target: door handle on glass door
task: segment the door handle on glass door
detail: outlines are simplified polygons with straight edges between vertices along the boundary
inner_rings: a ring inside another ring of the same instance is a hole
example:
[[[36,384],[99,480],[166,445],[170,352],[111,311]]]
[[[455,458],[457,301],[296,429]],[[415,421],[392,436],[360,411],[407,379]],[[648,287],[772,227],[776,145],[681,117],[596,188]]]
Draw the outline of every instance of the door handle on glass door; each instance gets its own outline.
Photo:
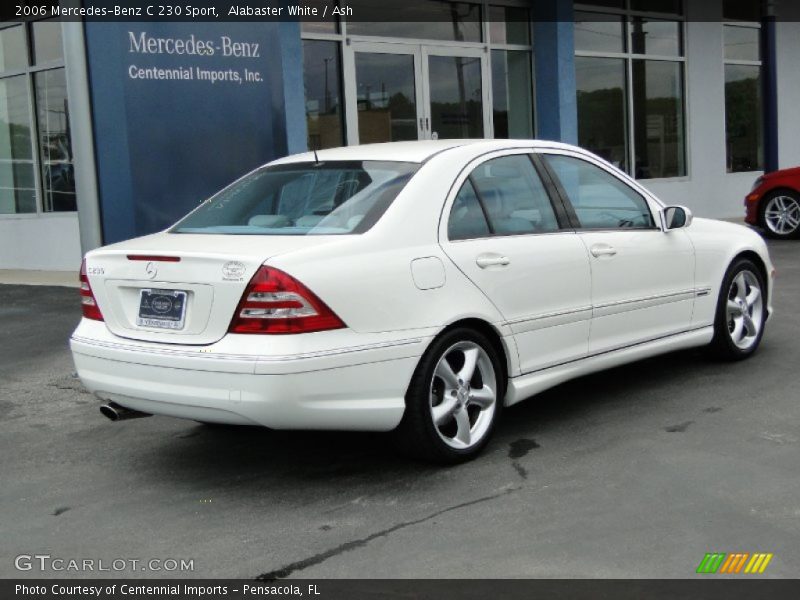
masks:
[[[607,244],[595,244],[590,249],[591,254],[596,258],[605,257],[613,257],[617,253],[616,249],[611,246]]]
[[[476,257],[476,263],[480,268],[484,269],[495,266],[506,266],[510,264],[510,259],[505,256],[497,254],[487,253],[489,254],[482,254]]]

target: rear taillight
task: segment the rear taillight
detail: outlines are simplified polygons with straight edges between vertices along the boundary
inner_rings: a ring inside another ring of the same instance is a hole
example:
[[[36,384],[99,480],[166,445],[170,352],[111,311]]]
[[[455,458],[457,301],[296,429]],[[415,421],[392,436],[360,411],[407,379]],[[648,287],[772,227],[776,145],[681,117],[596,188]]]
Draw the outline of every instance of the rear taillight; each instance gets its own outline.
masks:
[[[289,275],[275,268],[262,266],[252,278],[237,308],[229,329],[231,333],[276,334],[289,334],[314,332],[344,328],[345,324],[341,320],[323,301],[301,283]]]
[[[84,259],[81,264],[79,279],[80,281],[80,292],[83,316],[86,318],[100,321],[104,320],[101,312],[97,304],[90,285],[86,272],[86,260]]]

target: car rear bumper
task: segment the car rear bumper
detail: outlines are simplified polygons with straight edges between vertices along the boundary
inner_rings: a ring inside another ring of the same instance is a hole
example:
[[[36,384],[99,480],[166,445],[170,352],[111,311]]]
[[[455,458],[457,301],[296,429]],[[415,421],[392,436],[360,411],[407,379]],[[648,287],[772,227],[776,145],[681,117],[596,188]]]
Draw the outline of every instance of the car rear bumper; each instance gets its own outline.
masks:
[[[309,429],[387,431],[397,427],[403,414],[406,388],[426,344],[424,339],[400,340],[341,352],[311,353],[267,357],[208,354],[195,350],[181,353],[172,348],[137,347],[129,342],[89,339],[75,333],[70,342],[76,369],[85,386],[99,398],[142,412],[208,422],[259,425],[277,429]]]

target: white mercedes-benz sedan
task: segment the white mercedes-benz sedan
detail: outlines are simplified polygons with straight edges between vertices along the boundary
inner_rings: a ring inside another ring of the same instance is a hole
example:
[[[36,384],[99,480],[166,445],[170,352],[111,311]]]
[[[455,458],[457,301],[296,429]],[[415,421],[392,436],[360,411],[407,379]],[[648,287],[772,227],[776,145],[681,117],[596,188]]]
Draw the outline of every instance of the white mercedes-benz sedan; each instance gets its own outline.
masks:
[[[254,170],[220,191],[168,230],[88,252],[81,269],[82,320],[70,340],[77,371],[85,386],[105,402],[101,409],[111,419],[158,414],[217,424],[263,425],[270,428],[390,431],[409,452],[443,463],[471,459],[485,446],[504,408],[573,377],[678,349],[705,345],[726,359],[741,359],[757,351],[768,318],[775,272],[763,239],[743,226],[693,217],[686,207],[666,206],[626,174],[580,148],[551,142],[494,140],[452,140],[391,143],[340,148],[286,157]]]

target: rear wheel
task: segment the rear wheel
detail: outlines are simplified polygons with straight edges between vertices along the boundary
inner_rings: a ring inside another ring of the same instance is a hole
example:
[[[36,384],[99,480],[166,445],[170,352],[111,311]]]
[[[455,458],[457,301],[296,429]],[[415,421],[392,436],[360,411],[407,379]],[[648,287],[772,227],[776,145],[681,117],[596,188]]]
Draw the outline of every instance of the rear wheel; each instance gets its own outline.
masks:
[[[472,329],[460,328],[447,332],[435,341],[423,356],[413,376],[406,395],[406,409],[402,422],[394,433],[400,446],[405,452],[417,457],[441,463],[454,463],[466,461],[478,455],[488,442],[501,411],[505,387],[505,375],[496,350],[486,336]]]
[[[777,239],[788,239],[800,237],[800,195],[787,189],[770,193],[761,203],[761,223],[768,236]]]
[[[766,303],[766,286],[760,271],[754,263],[747,259],[740,259],[732,264],[723,281],[718,302],[714,327],[715,331],[712,346],[717,355],[728,360],[738,360],[748,357],[756,351],[762,339],[767,314]]]

